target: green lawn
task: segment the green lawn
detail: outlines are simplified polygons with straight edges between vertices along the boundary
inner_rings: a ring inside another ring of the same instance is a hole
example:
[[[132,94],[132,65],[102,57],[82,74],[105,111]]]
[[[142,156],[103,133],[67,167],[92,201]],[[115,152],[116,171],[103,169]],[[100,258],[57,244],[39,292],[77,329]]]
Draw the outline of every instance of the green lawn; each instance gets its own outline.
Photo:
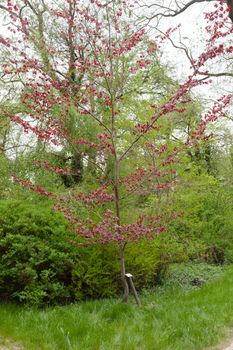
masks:
[[[222,340],[228,328],[233,327],[233,267],[229,267],[221,277],[197,290],[183,292],[181,289],[154,290],[146,293],[142,296],[143,306],[139,308],[133,304],[125,305],[119,300],[107,300],[86,302],[63,307],[57,307],[45,310],[36,310],[10,305],[0,305],[0,335],[10,338],[21,343],[29,350],[57,350],[69,349],[86,350],[190,350],[201,350]]]

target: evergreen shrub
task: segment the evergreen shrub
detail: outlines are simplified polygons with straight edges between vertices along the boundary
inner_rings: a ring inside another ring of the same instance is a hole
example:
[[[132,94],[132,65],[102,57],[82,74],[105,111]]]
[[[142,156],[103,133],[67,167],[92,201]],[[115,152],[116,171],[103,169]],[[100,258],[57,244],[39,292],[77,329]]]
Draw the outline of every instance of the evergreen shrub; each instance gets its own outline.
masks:
[[[71,244],[70,241],[74,239],[74,234],[70,232],[66,221],[61,214],[51,210],[51,202],[28,200],[22,201],[0,201],[0,299],[4,300],[40,306],[73,302],[81,299],[110,297],[118,295],[121,289],[121,281],[119,275],[119,263],[118,248],[114,244],[85,246],[77,244]],[[177,255],[183,260],[183,249],[177,249],[177,243],[169,245],[162,240],[156,239],[139,243],[129,243],[126,247],[126,256],[127,272],[133,273],[135,284],[138,289],[148,287],[157,283],[170,262]],[[161,253],[161,246],[164,252]]]

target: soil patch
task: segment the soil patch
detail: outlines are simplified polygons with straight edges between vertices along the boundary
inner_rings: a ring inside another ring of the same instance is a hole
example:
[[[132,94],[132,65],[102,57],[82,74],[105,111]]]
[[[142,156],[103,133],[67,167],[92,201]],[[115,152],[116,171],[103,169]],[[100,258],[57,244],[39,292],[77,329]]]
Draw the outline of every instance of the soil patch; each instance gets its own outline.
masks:
[[[10,340],[0,336],[0,350],[23,350],[23,347],[20,345]]]

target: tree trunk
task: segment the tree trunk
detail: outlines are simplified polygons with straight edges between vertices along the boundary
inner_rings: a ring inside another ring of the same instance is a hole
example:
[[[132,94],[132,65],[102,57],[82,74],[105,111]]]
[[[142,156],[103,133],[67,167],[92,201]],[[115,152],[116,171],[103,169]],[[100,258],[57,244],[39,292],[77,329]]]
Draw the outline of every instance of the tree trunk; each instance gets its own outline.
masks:
[[[126,304],[128,302],[129,290],[129,289],[125,274],[126,274],[125,266],[124,249],[124,243],[120,243],[119,247],[120,249],[120,258],[121,272],[121,276],[123,291],[123,300]]]
[[[124,250],[125,244],[124,242],[120,242],[119,244],[120,260],[121,278],[123,290],[123,300],[126,304],[128,302],[129,290],[129,289],[125,274],[126,273],[125,269],[125,265]],[[119,163],[117,157],[115,157],[115,187],[114,185],[115,199],[116,212],[117,222],[117,233],[119,234],[121,233],[119,228],[120,226],[120,207],[119,186]]]

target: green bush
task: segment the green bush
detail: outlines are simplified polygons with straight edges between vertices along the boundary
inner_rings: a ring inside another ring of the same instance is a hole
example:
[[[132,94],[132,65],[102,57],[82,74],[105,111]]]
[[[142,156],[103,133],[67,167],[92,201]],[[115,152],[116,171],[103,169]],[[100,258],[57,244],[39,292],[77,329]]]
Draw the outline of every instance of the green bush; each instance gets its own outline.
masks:
[[[0,298],[17,302],[26,303],[39,306],[71,302],[82,299],[93,298],[111,297],[120,293],[122,289],[120,277],[119,250],[115,244],[105,245],[81,246],[70,244],[69,240],[74,238],[68,228],[67,223],[61,215],[51,210],[51,204],[44,201],[36,203],[27,199],[27,201],[0,201]],[[126,261],[127,271],[133,274],[136,287],[139,289],[153,285],[158,282],[171,260],[177,259],[183,261],[183,252],[182,247],[178,249],[177,241],[173,245],[163,238],[139,243],[131,243],[126,246]]]
[[[202,213],[202,239],[209,245],[210,249],[210,253],[213,252],[210,256],[213,262],[222,263],[233,263],[233,223],[232,219],[233,213],[233,194],[231,189],[221,188],[219,190],[212,193],[207,197],[205,199],[204,203],[205,209]]]
[[[48,204],[43,203],[38,205],[32,203],[12,202],[0,202],[0,295],[1,299],[13,300],[37,305],[67,302],[73,298],[71,285],[72,277],[72,270],[74,267],[77,254],[74,249],[65,239],[67,228],[67,224],[62,216],[50,210]]]
[[[121,293],[122,288],[120,277],[119,250],[116,244],[84,246],[71,244],[69,239],[74,239],[74,234],[69,231],[68,224],[62,215],[51,210],[51,203],[44,201],[36,201],[28,199],[24,201],[0,201],[0,299],[40,306],[73,302],[81,299],[111,297]],[[132,273],[137,290],[163,283],[169,275],[169,268],[170,264],[185,262],[192,260],[215,262],[219,259],[218,255],[222,251],[230,256],[231,244],[226,239],[231,237],[231,225],[230,216],[226,215],[218,221],[217,216],[218,212],[213,201],[208,203],[206,197],[202,197],[196,208],[193,204],[194,215],[192,220],[191,211],[187,211],[183,218],[174,221],[170,226],[168,232],[153,240],[149,240],[138,243],[127,243],[125,251],[127,273]],[[182,198],[181,206],[187,198]]]
[[[75,265],[72,273],[73,281],[75,288],[75,300],[91,298],[99,298],[116,296],[120,291],[121,285],[119,273],[120,269],[117,246],[113,245],[101,246],[100,244],[87,247],[79,248],[80,258],[80,263]]]
[[[25,202],[17,201],[1,201],[0,207],[0,298],[17,302],[23,302],[38,306],[65,303],[88,298],[108,297],[116,295],[121,289],[119,274],[120,270],[117,247],[113,245],[105,246],[89,246],[85,247],[72,245],[69,241],[75,237],[68,229],[68,225],[62,215],[51,210],[51,203],[44,202],[37,204],[32,201]]]
[[[216,264],[233,263],[233,223],[232,219],[233,213],[233,193],[231,188],[227,188],[219,183],[217,183],[215,179],[215,183],[198,184],[188,187],[182,186],[176,190],[172,197],[172,203],[169,203],[171,212],[183,212],[182,217],[175,220],[171,223],[168,230],[170,237],[176,236],[179,243],[185,247],[186,254],[190,260],[198,260]]]

